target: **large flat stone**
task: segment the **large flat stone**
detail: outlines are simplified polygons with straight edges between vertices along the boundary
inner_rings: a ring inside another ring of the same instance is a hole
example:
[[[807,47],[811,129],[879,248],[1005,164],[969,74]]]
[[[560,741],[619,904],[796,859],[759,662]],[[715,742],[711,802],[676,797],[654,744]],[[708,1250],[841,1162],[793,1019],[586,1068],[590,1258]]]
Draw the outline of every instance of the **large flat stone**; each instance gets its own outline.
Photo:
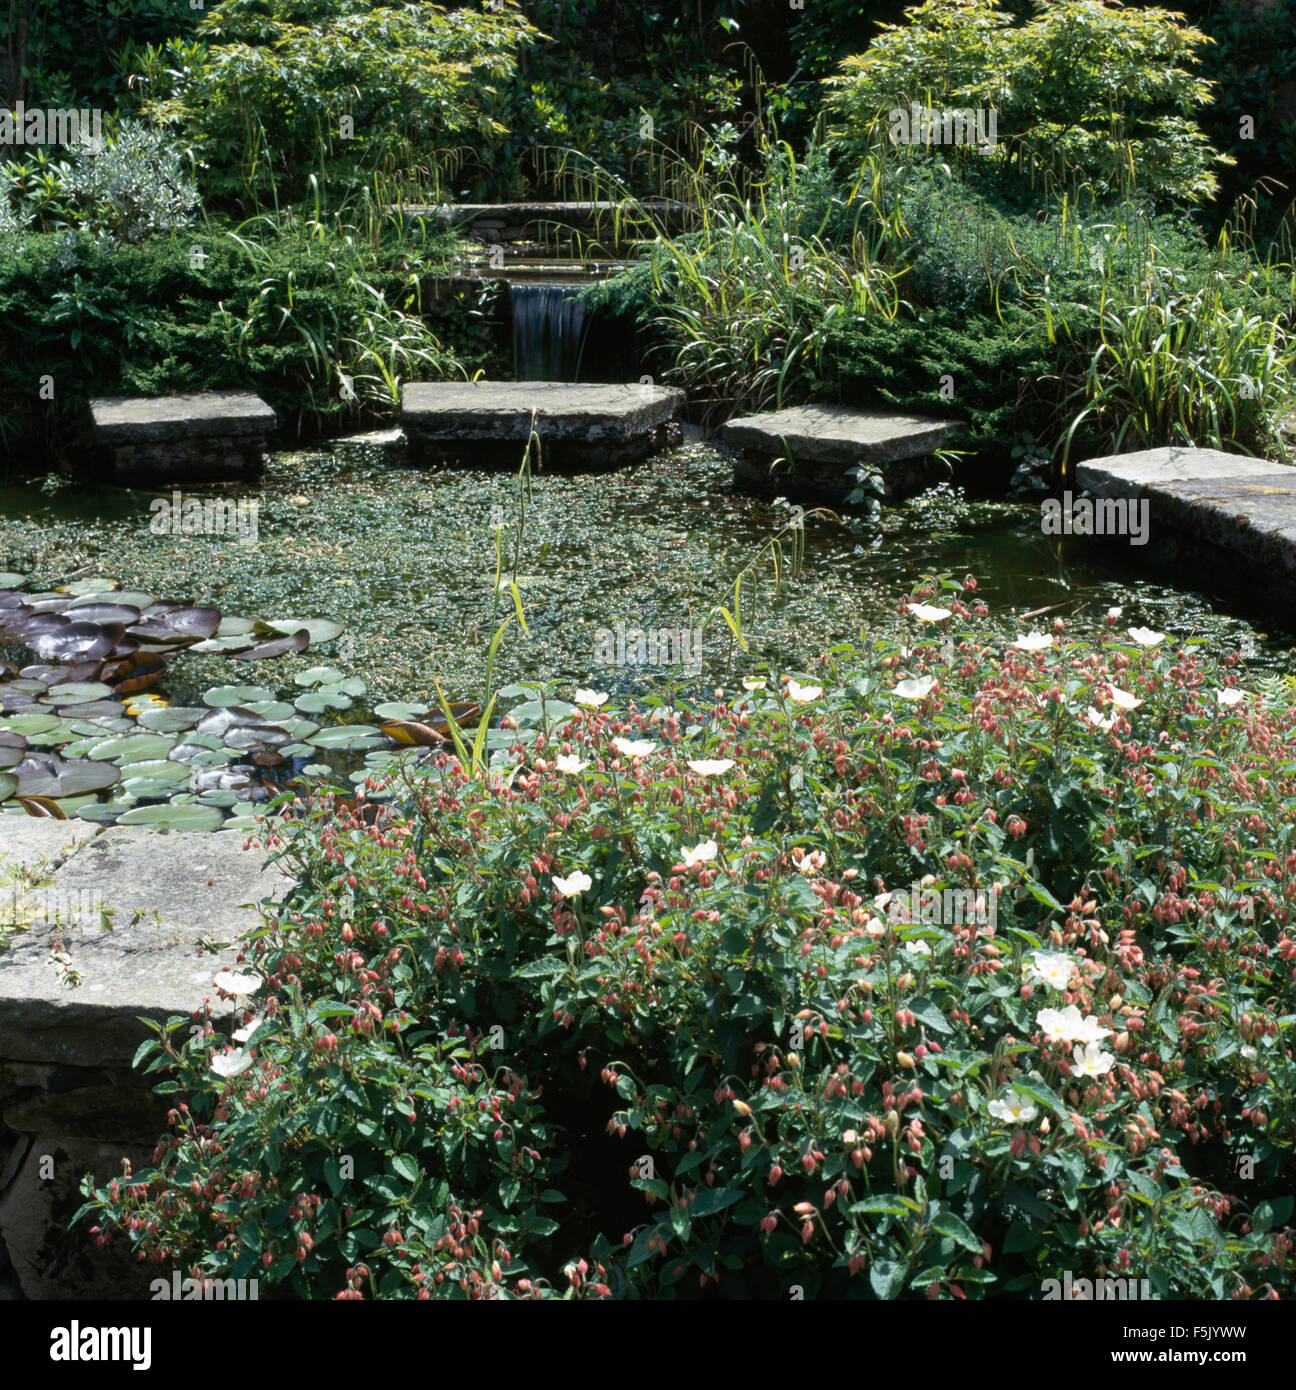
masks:
[[[662,433],[685,400],[683,391],[654,385],[582,384],[535,381],[509,382],[478,382],[408,383],[402,390],[401,417],[413,454],[420,459],[436,457],[486,461],[498,456],[516,464],[534,423],[546,460],[615,464],[632,461],[661,444]]]
[[[281,898],[291,882],[275,867],[263,867],[264,850],[244,850],[241,837],[114,827],[88,842],[55,873],[52,884],[29,895],[19,906],[31,909],[32,926],[14,935],[8,950],[0,954],[0,1058],[83,1067],[127,1065],[146,1033],[138,1019],[191,1015],[212,994],[211,978],[219,969],[234,966],[238,949],[230,944],[261,923],[261,914],[248,904]],[[68,952],[81,983],[64,984],[50,957],[56,941]],[[227,1022],[233,1006],[213,999],[212,1019]],[[60,920],[54,924],[39,915],[52,898]],[[112,930],[103,930],[102,911],[111,910]],[[203,938],[220,947],[215,952],[199,944]]]
[[[1265,583],[1267,593],[1278,584],[1289,598],[1296,594],[1296,469],[1276,462],[1214,450],[1175,447],[1100,458],[1077,465],[1076,483],[1097,496],[1147,500],[1151,551],[1187,562],[1209,560],[1224,574]]]
[[[1076,466],[1076,480],[1079,485],[1100,496],[1132,496],[1134,489],[1149,489],[1172,482],[1214,482],[1228,480],[1275,480],[1280,483],[1296,479],[1296,474],[1288,465],[1211,449],[1174,446],[1086,460]]]
[[[948,444],[963,428],[961,422],[909,416],[883,410],[868,410],[836,405],[806,405],[729,420],[717,433],[718,441],[740,451],[734,470],[737,482],[758,488],[772,488],[814,502],[839,505],[856,485],[854,470],[861,467],[879,470],[887,497],[901,497],[937,479],[938,471],[929,461],[930,454]]]
[[[252,392],[231,392],[194,393],[158,398],[99,398],[91,401],[90,406],[97,442],[106,445],[153,443],[213,436],[242,436],[265,437],[276,429],[276,417],[272,408]]]
[[[12,929],[16,918],[15,904],[26,895],[21,883],[25,875],[34,873],[49,877],[82,845],[99,834],[102,828],[85,821],[48,819],[0,813],[0,938]]]
[[[878,466],[927,455],[942,447],[961,427],[958,422],[908,416],[882,410],[865,410],[833,405],[806,405],[729,420],[716,435],[726,445],[768,455],[785,455],[794,467],[802,463],[860,464]]]

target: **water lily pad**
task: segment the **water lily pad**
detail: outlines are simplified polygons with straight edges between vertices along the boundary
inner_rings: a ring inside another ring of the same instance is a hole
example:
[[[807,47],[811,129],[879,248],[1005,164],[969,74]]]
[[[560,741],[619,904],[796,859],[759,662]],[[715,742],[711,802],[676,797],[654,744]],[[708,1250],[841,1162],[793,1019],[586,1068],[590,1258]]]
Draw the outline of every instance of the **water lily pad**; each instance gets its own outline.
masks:
[[[75,580],[61,586],[64,593],[79,597],[104,593],[116,589],[118,582],[117,580],[101,576],[95,576]],[[0,576],[0,582],[3,582],[4,576]]]
[[[112,590],[112,602],[132,606],[142,611],[146,609],[156,602],[155,596],[143,591],[128,591]],[[74,613],[78,608],[105,601],[103,595],[109,591],[97,589],[89,591],[73,600],[68,606],[68,613]]]
[[[309,633],[303,628],[289,635],[278,637],[242,652],[230,653],[233,659],[250,662],[298,653],[306,649],[309,644]]]
[[[256,627],[255,620],[234,615],[223,615],[215,636],[222,638],[233,636],[242,636],[254,634]]]
[[[226,809],[236,806],[239,802],[238,795],[232,790],[214,790],[201,793],[197,798],[197,804],[206,805]]]
[[[347,695],[319,690],[299,695],[294,702],[296,709],[302,713],[311,714],[320,713],[328,709],[344,710],[350,708],[353,702]]]
[[[274,699],[274,692],[262,686],[236,686],[228,685],[214,688],[204,693],[202,697],[204,704],[213,708],[219,708],[245,705],[250,701],[270,701]]]
[[[181,785],[188,785],[190,774],[190,768],[182,763],[164,759],[144,760],[122,765],[123,778],[122,787],[126,790],[134,790],[133,783],[140,781]]]
[[[253,637],[236,636],[217,637],[194,643],[188,650],[194,652],[212,654],[229,654],[246,650],[256,644]]]
[[[97,760],[109,760],[120,766],[155,759],[165,759],[178,740],[175,735],[145,732],[106,740],[91,751],[90,758]]]
[[[173,706],[153,708],[141,711],[138,716],[138,723],[141,728],[158,733],[177,733],[193,729],[208,711],[204,708],[194,707]]]
[[[334,640],[346,630],[343,624],[327,619],[311,618],[313,619],[284,619],[263,622],[259,627],[285,635],[292,635],[304,629],[308,634],[310,642],[315,645]]]
[[[216,635],[221,619],[220,611],[214,608],[178,604],[161,613],[155,608],[145,615],[142,621],[131,627],[130,634],[149,642],[166,644],[191,642],[210,639]]]
[[[373,707],[373,713],[381,719],[386,720],[410,720],[421,721],[429,712],[429,707],[425,704],[421,705],[398,701],[380,703]]]
[[[126,701],[126,705],[130,713],[136,717],[148,710],[165,708],[169,707],[166,699],[159,695],[148,693],[131,694]]]
[[[116,824],[119,816],[134,805],[134,798],[127,801],[89,804],[80,808],[77,814],[79,819],[102,825]]]
[[[0,588],[9,589],[15,588],[26,582],[27,576],[12,572],[0,572]]]
[[[0,715],[0,726],[25,737],[44,733],[59,727],[62,721],[57,715],[43,713],[21,713]]]
[[[320,685],[321,692],[331,692],[358,698],[366,693],[367,685],[361,677],[352,676],[339,681]]]
[[[320,728],[319,724],[311,720],[297,717],[278,720],[279,725],[295,739],[302,740],[308,738]]]
[[[275,700],[243,701],[245,707],[268,721],[276,723],[293,716],[293,706],[284,702]]]
[[[60,715],[82,722],[103,720],[114,721],[122,718],[126,712],[126,706],[120,702],[111,700],[101,700],[75,704],[77,705],[67,708],[65,715],[63,707],[58,708]],[[113,728],[113,722],[108,722],[104,727]],[[125,725],[129,725],[130,720],[124,720]]]
[[[129,627],[140,620],[140,610],[134,606],[107,602],[80,605],[75,611],[76,621],[100,624],[114,623]]]
[[[337,726],[321,730],[306,741],[312,746],[318,748],[354,750],[381,746],[383,741],[382,733],[374,726],[362,724]]]
[[[192,831],[208,831],[216,829],[225,818],[221,808],[194,804],[189,805],[170,803],[165,805],[136,807],[120,817],[118,824]]]
[[[48,693],[42,697],[42,704],[56,704],[62,707],[106,700],[113,694],[111,687],[101,682],[88,681],[80,682],[62,683],[49,689]]]
[[[342,672],[328,666],[317,666],[298,673],[294,677],[294,683],[300,687],[305,687],[334,684],[343,680],[345,676]]]
[[[30,757],[13,769],[12,775],[17,778],[19,791],[25,796],[46,796],[58,798],[98,791],[117,784],[121,778],[121,769],[101,761],[65,760],[55,754],[38,754]]]
[[[19,784],[16,776],[8,772],[0,772],[0,801],[10,798],[17,790]]]

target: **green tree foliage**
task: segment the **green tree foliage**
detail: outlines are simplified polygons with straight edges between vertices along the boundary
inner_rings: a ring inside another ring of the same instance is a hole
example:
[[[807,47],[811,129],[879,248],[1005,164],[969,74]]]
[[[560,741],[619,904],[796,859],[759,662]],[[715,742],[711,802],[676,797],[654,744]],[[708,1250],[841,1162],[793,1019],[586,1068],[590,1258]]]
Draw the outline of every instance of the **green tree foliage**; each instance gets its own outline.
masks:
[[[1212,84],[1193,72],[1208,36],[1180,22],[1182,16],[1160,8],[1127,8],[1099,0],[1063,0],[1037,5],[1035,17],[1022,25],[992,0],[927,0],[908,12],[906,25],[887,25],[865,53],[846,59],[832,85],[829,107],[836,142],[855,156],[888,135],[888,112],[916,103],[935,108],[993,108],[997,113],[998,145],[993,151],[961,151],[962,161],[984,160],[988,167],[1005,167],[1049,189],[1075,189],[1085,183],[1101,194],[1139,194],[1159,202],[1198,202],[1213,196],[1218,186],[1213,167],[1226,159],[1215,153],[1194,118],[1211,99]],[[913,158],[930,158],[934,149],[913,145],[899,147]]]
[[[195,42],[155,46],[138,54],[140,73],[151,96],[145,109],[152,118],[183,130],[207,168],[208,190],[249,203],[299,197],[313,172],[332,185],[354,186],[381,168],[398,181],[426,181],[462,150],[497,145],[507,131],[501,116],[515,73],[519,46],[538,33],[513,5],[496,12],[355,0],[219,0],[198,26]]]

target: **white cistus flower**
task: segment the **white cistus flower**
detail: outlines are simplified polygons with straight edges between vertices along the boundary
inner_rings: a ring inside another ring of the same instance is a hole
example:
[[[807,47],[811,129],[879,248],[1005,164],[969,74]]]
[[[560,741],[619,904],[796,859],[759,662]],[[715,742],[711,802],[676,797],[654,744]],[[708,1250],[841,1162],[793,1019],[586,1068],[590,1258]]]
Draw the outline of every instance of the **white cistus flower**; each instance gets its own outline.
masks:
[[[211,1070],[216,1074],[224,1078],[229,1078],[240,1074],[250,1068],[253,1060],[251,1055],[238,1048],[226,1053],[213,1056],[211,1063]]]
[[[823,691],[821,687],[808,685],[804,686],[794,679],[788,679],[788,698],[797,703],[809,703],[822,697]]]
[[[609,697],[606,693],[582,688],[575,691],[574,700],[576,704],[589,708],[597,708],[604,704]]]
[[[1139,645],[1151,647],[1156,646],[1165,639],[1165,635],[1154,631],[1146,627],[1132,627],[1127,630],[1130,637]]]
[[[1032,981],[1040,981],[1057,990],[1065,990],[1068,986],[1074,967],[1072,959],[1064,953],[1053,953],[1042,951],[1034,951],[1028,971]]]
[[[1094,1015],[1082,1017],[1076,1005],[1068,1005],[1064,1010],[1046,1009],[1037,1012],[1036,1021],[1048,1039],[1074,1042],[1095,1043],[1110,1035],[1112,1030],[1100,1027]]]
[[[728,759],[712,760],[697,759],[688,761],[687,766],[700,776],[707,777],[722,775],[728,771],[735,765],[733,761]]]
[[[559,771],[566,774],[578,774],[587,768],[589,764],[575,755],[561,754],[556,759],[556,766]]]
[[[262,977],[252,973],[242,974],[223,970],[213,977],[213,983],[218,989],[231,996],[243,996],[252,994],[262,985]]]
[[[1246,692],[1235,688],[1220,689],[1216,693],[1217,703],[1223,707],[1233,706],[1242,702],[1246,697]]]
[[[1024,1124],[1035,1118],[1038,1113],[1038,1108],[1031,1100],[1012,1089],[1007,1089],[1002,1097],[989,1102],[988,1111],[994,1117],[1007,1123]]]
[[[592,887],[592,881],[589,875],[580,870],[576,870],[565,878],[555,875],[552,879],[553,886],[564,897],[576,896]]]
[[[1030,633],[1016,638],[1012,644],[1014,648],[1026,651],[1035,651],[1044,649],[1053,645],[1054,639],[1052,635],[1047,633]]]
[[[681,847],[681,853],[685,867],[690,868],[699,863],[710,862],[716,858],[718,851],[717,843],[713,840],[706,840],[693,848]]]
[[[1137,708],[1142,704],[1143,700],[1124,690],[1113,685],[1110,686],[1112,701],[1115,706],[1121,710],[1127,712]]]
[[[659,746],[651,740],[629,740],[622,737],[617,737],[612,740],[613,747],[622,755],[633,758],[641,758],[650,755]]]
[[[921,621],[926,623],[939,622],[951,616],[952,610],[940,607],[917,603],[910,603],[906,611]]]
[[[937,683],[934,677],[919,679],[907,679],[899,682],[894,688],[894,694],[904,699],[918,701],[926,698]]]
[[[1077,1074],[1089,1077],[1099,1077],[1106,1074],[1114,1064],[1115,1060],[1111,1054],[1103,1052],[1097,1043],[1088,1043],[1073,1054],[1072,1067]]]

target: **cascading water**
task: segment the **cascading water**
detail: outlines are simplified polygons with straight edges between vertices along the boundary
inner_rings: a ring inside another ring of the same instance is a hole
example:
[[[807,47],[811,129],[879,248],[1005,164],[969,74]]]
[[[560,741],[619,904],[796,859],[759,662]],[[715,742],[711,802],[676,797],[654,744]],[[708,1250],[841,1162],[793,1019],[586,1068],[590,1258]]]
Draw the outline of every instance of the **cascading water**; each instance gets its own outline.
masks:
[[[515,380],[578,381],[582,356],[589,329],[589,318],[584,307],[577,298],[583,286],[510,282]]]

